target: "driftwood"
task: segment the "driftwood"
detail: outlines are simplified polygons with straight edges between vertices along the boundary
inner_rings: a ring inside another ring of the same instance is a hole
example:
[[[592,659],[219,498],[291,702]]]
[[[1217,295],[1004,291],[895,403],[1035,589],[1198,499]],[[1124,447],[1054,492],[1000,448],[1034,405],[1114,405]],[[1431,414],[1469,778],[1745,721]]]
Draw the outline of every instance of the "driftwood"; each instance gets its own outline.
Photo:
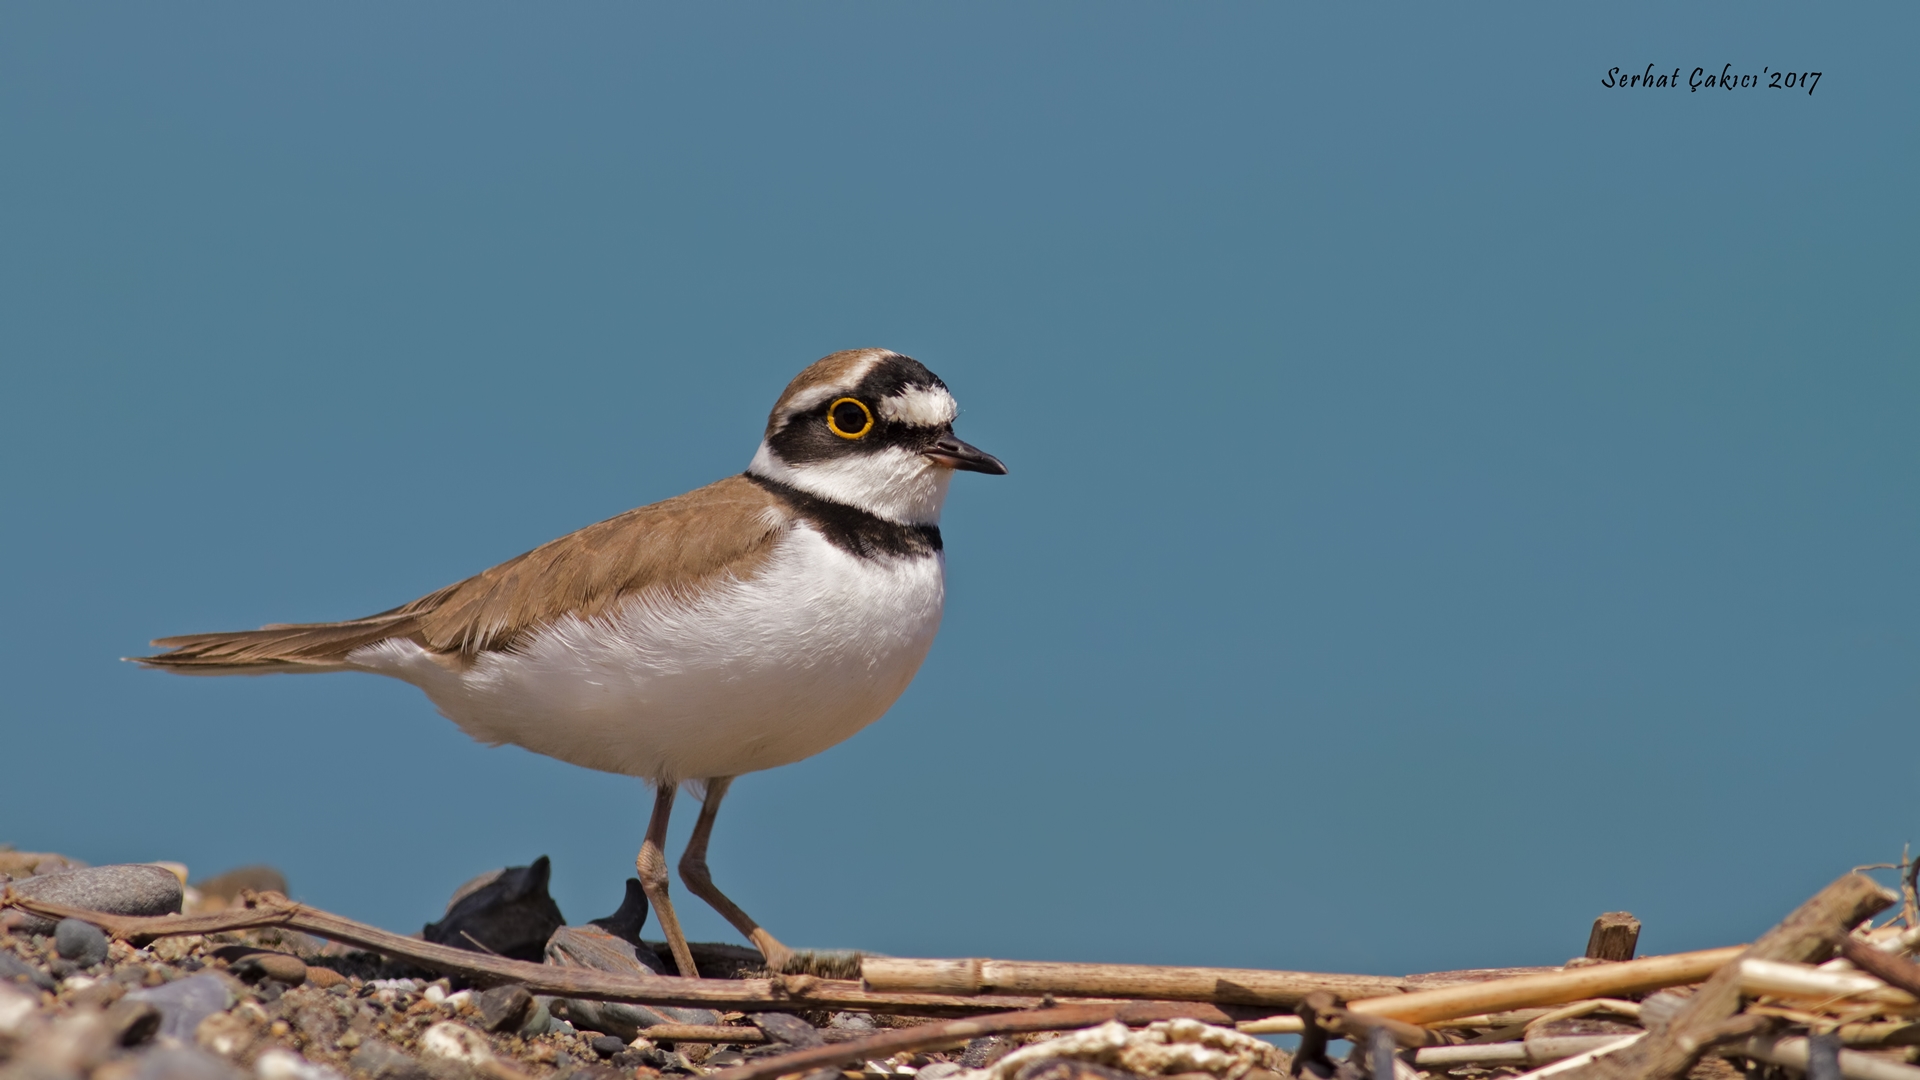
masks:
[[[1634,959],[1641,922],[1628,912],[1610,912],[1600,915],[1594,922],[1585,954],[1586,958],[1617,962]]]
[[[114,915],[43,902],[0,890],[0,907],[13,906],[51,918],[78,917],[129,943],[140,944],[165,936],[286,927],[403,959],[437,971],[460,975],[482,986],[519,982],[535,993],[596,1000],[748,1011],[790,1010],[794,1008],[845,1009],[918,1016],[963,1016],[1041,1006],[1041,998],[872,993],[853,982],[795,975],[753,980],[708,980],[622,974],[517,961],[405,937],[291,901],[277,893],[247,894],[242,907],[210,914],[142,917]],[[1214,1006],[1195,1003],[1178,1006],[1175,1014],[1231,1026],[1235,1018]]]
[[[1858,969],[1910,994],[1920,997],[1920,965],[1895,954],[1879,949],[1850,936],[1841,945],[1842,955]]]
[[[1740,955],[1743,947],[1733,947],[1644,958],[1625,962],[1603,964],[1368,999],[1348,1003],[1351,1011],[1428,1025],[1455,1017],[1567,1003],[1587,998],[1619,996],[1701,981]]]
[[[1070,1030],[1094,1026],[1115,1020],[1134,1026],[1187,1016],[1187,1006],[1172,1003],[1124,1002],[1103,1004],[1081,1004],[934,1023],[886,1031],[866,1039],[809,1048],[755,1061],[713,1074],[711,1080],[764,1080],[826,1068],[835,1068],[906,1053],[958,1045],[988,1035]]]
[[[1760,1036],[1738,1043],[1723,1052],[1805,1072],[1809,1064],[1809,1040],[1804,1037],[1784,1037]],[[1920,1069],[1865,1053],[1843,1049],[1838,1054],[1840,1074],[1848,1080],[1920,1080]]]
[[[1730,1033],[1740,1006],[1740,966],[1729,963],[1713,974],[1665,1025],[1655,1024],[1648,1034],[1620,1050],[1560,1074],[1563,1080],[1669,1080],[1684,1075],[1713,1043]],[[1827,960],[1854,927],[1899,899],[1864,875],[1848,874],[1822,890],[1741,954],[1742,959],[1818,962]],[[1598,970],[1628,965],[1604,965]]]
[[[1541,1065],[1559,1061],[1631,1039],[1632,1035],[1552,1036],[1518,1041],[1428,1047],[1417,1050],[1413,1056],[1414,1065],[1444,1070],[1466,1065]]]
[[[1227,1004],[1290,1007],[1314,992],[1329,992],[1343,999],[1375,997],[1405,991],[1406,980],[1390,977],[1202,967],[1014,961],[983,959],[909,959],[864,957],[861,966],[862,984],[872,992],[913,992],[969,995],[984,993],[1201,1001]]]

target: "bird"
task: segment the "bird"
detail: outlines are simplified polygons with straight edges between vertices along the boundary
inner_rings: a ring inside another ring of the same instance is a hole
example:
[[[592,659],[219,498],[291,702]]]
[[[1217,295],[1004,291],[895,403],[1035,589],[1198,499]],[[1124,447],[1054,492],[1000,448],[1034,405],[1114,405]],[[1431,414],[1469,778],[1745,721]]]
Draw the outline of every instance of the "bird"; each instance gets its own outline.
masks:
[[[682,784],[699,793],[700,812],[679,866],[681,881],[758,947],[769,970],[782,972],[796,956],[714,885],[706,857],[716,814],[735,777],[800,761],[838,744],[880,718],[906,689],[928,653],[942,618],[945,587],[940,515],[955,471],[1006,475],[1004,463],[953,434],[959,406],[945,383],[918,361],[889,349],[836,351],[801,370],[776,401],[746,471],[581,529],[398,607],[362,618],[160,638],[138,664],[182,674],[225,675],[362,671],[410,682],[469,736],[489,745],[511,744],[585,768],[639,778],[653,786],[653,806],[634,867],[682,977],[699,975],[670,899],[665,844],[674,799]]]

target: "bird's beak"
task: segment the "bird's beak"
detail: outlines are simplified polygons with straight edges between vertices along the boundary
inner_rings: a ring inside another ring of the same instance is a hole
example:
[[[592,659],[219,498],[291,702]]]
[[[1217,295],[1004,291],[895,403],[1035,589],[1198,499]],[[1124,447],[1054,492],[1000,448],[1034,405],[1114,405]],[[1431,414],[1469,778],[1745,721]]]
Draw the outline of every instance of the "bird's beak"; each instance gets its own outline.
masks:
[[[995,475],[1005,475],[1009,470],[999,459],[961,440],[949,433],[940,437],[932,447],[923,452],[925,456],[940,466],[956,470],[971,471]]]

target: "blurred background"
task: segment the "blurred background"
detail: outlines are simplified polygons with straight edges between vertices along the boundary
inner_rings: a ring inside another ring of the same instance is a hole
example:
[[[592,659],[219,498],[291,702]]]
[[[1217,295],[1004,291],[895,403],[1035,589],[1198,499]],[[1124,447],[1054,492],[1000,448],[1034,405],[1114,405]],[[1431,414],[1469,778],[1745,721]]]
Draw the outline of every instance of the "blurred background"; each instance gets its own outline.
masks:
[[[883,722],[817,759],[738,782],[715,837],[716,880],[789,944],[922,954],[1384,971],[1557,962],[1582,952],[1593,915],[1624,907],[1644,919],[1643,953],[1745,941],[1849,866],[1894,858],[1915,837],[1920,553],[1920,147],[1913,5],[1371,6],[1116,3],[10,6],[0,20],[0,762],[0,840],[96,862],[179,859],[199,876],[253,861],[282,867],[299,899],[408,933],[437,916],[455,885],[489,868],[553,856],[555,896],[575,923],[615,908],[649,808],[641,783],[472,743],[410,687],[365,676],[200,680],[120,664],[157,635],[356,616],[393,606],[585,524],[744,469],[784,382],[827,351],[882,344],[927,362],[963,402],[959,433],[1009,462],[1009,478],[959,477],[947,509],[947,623],[916,683]],[[1610,68],[1821,71],[1816,91],[1603,88]],[[736,940],[716,914],[686,903],[693,938]]]

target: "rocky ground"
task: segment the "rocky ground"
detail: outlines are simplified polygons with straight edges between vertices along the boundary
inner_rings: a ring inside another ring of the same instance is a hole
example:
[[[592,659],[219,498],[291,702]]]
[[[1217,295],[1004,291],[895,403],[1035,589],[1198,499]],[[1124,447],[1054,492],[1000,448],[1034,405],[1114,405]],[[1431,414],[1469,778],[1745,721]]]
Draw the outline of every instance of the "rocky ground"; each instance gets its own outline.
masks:
[[[520,986],[474,989],[407,965],[282,929],[161,938],[137,949],[78,919],[51,922],[11,909],[0,915],[0,1080],[287,1080],[608,1080],[708,1073],[760,1055],[871,1034],[878,1028],[922,1021],[848,1013],[808,1015],[721,1013],[536,997]],[[547,892],[547,860],[485,874],[457,890],[442,918],[421,932],[430,941],[554,964],[633,972],[668,973],[664,946],[638,938],[647,910],[635,881],[620,912],[580,926],[567,926]],[[187,885],[186,869],[169,863],[89,867],[61,856],[0,850],[0,884],[47,901],[130,916],[222,910],[244,889],[286,891],[286,881],[269,868],[249,868]],[[988,1065],[1019,1041],[992,1037],[952,1053],[922,1053],[873,1062],[854,1076],[939,1078]],[[700,944],[695,955],[708,978],[765,975],[753,949]],[[659,1024],[735,1026],[740,1041],[655,1042],[638,1031]]]

